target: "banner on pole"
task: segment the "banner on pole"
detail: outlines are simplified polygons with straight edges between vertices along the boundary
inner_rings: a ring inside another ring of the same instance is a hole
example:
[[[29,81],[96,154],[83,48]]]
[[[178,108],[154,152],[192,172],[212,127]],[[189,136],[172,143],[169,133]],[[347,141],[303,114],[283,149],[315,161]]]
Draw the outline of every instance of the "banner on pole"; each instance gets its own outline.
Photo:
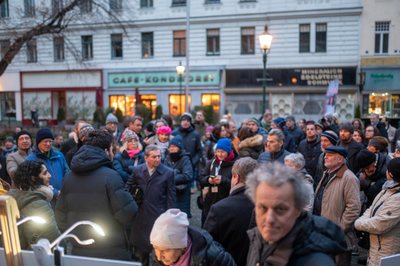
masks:
[[[335,110],[336,100],[339,88],[339,80],[336,79],[329,82],[329,84],[326,95],[325,106],[325,115],[335,113]]]

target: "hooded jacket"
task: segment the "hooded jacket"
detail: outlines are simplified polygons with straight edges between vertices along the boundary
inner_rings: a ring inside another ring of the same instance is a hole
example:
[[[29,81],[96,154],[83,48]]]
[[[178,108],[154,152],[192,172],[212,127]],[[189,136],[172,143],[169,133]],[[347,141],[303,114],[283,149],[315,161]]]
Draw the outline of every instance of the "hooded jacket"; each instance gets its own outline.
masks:
[[[322,265],[327,266],[331,265],[334,266],[335,262],[331,257],[346,251],[346,246],[345,237],[342,230],[336,225],[328,220],[321,217],[313,216],[309,213],[303,212],[297,220],[289,233],[275,244],[268,244],[262,237],[257,228],[253,228],[247,232],[250,240],[250,246],[247,258],[247,265],[251,266],[258,265],[302,265],[313,266]]]
[[[263,136],[259,134],[257,134],[253,136],[245,139],[240,142],[238,146],[238,152],[241,158],[246,157],[250,157],[256,160],[257,160],[260,153],[263,152],[264,147],[263,142]]]
[[[51,242],[55,240],[60,234],[55,218],[54,213],[49,202],[47,201],[45,196],[41,193],[36,191],[25,191],[17,189],[11,189],[8,194],[14,198],[15,198],[22,219],[29,216],[39,216],[46,220],[46,224],[42,225],[37,225],[31,222],[24,223],[18,228],[19,230],[21,249],[31,249],[31,244],[36,244],[39,239],[47,239]]]
[[[74,255],[114,259],[130,260],[127,238],[125,232],[125,228],[131,226],[137,211],[137,206],[129,192],[125,190],[123,180],[116,171],[112,169],[112,163],[105,153],[105,151],[98,147],[85,145],[80,148],[71,161],[71,171],[65,177],[60,196],[56,205],[56,218],[61,230],[64,231],[77,221],[88,220],[92,221],[100,225],[106,233],[106,237],[101,237],[96,235],[85,226],[80,226],[74,231],[80,239],[87,239],[91,238],[95,239],[95,243],[88,246],[80,246],[73,241],[72,255]]]

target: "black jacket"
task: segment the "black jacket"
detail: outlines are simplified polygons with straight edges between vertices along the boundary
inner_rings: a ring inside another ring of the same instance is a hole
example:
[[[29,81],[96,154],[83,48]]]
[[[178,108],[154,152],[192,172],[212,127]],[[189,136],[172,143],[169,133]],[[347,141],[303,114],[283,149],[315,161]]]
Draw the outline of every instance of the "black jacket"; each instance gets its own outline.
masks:
[[[315,176],[316,169],[319,156],[322,152],[320,143],[320,139],[318,136],[316,139],[312,141],[308,141],[307,138],[301,141],[298,147],[298,152],[302,154],[304,156],[305,162],[305,168],[309,174],[313,177]]]
[[[234,190],[228,197],[218,202],[212,206],[203,227],[206,230],[211,234],[214,240],[222,244],[226,251],[230,253],[239,266],[246,265],[246,261],[249,245],[249,241],[246,231],[251,228],[249,227],[252,216],[254,205],[250,199],[245,194],[245,187],[244,186]]]
[[[287,128],[288,135],[290,135],[292,137],[295,144],[296,150],[301,140],[302,140],[306,137],[305,136],[302,130],[295,125],[294,126],[292,129]]]
[[[357,162],[356,157],[357,153],[363,149],[365,149],[363,145],[359,143],[357,143],[354,139],[350,139],[352,140],[348,143],[343,143],[341,140],[338,145],[346,149],[348,153],[348,154],[346,158],[348,168],[354,173],[360,172],[359,171],[360,169]]]
[[[188,231],[188,235],[192,242],[192,248],[190,256],[190,266],[229,266],[235,266],[236,264],[231,255],[223,249],[223,247],[217,242],[213,240],[209,233],[201,229],[189,226]],[[150,256],[150,265],[163,265],[157,261],[153,251]]]
[[[114,259],[130,260],[130,255],[128,249],[128,245],[125,229],[131,225],[137,212],[137,206],[131,195],[125,190],[123,180],[116,171],[112,169],[112,163],[107,156],[104,150],[95,146],[83,145],[75,155],[71,163],[72,170],[65,176],[60,196],[56,205],[56,219],[61,231],[64,231],[76,222],[84,220],[89,220],[99,224],[104,230],[107,236],[103,237],[94,234],[92,230],[87,226],[81,226],[73,231],[80,239],[95,239],[95,243],[88,246],[81,246],[73,242],[72,254],[74,255]]]
[[[180,135],[182,138],[184,146],[185,151],[191,154],[192,165],[196,168],[199,163],[202,155],[202,148],[200,136],[195,130],[192,126],[187,129],[182,129],[184,128],[180,127],[173,131],[172,134],[173,136]]]
[[[294,226],[286,236],[276,243],[270,245],[263,240],[257,228],[254,228],[248,231],[250,242],[250,246],[246,264],[250,266],[259,265],[270,265],[274,258],[284,256],[288,261],[287,265],[295,266],[317,266],[321,265],[328,266],[334,266],[335,262],[332,257],[338,254],[345,252],[347,247],[344,234],[340,227],[332,222],[322,217],[314,216],[304,211],[297,220]]]

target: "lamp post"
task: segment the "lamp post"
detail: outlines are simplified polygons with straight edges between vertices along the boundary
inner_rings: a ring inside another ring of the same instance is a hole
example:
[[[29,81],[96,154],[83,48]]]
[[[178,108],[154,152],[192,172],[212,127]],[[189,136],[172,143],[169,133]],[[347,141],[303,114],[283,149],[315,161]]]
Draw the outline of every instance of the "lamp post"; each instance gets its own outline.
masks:
[[[270,50],[273,37],[268,31],[268,26],[265,26],[265,28],[264,32],[260,35],[259,34],[260,49],[262,50],[263,54],[263,75],[262,79],[263,93],[262,112],[262,115],[265,111],[266,107],[266,73],[267,55]]]
[[[176,66],[176,71],[178,75],[179,79],[179,105],[180,103],[179,111],[181,115],[182,113],[182,77],[185,71],[185,67],[183,66],[181,61],[180,61],[178,66]]]

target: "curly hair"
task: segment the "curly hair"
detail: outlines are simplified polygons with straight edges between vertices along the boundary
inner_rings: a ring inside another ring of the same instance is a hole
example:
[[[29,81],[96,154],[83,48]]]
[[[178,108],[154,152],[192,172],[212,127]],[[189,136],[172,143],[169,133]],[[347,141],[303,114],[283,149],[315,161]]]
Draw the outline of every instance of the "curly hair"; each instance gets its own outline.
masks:
[[[43,185],[43,182],[39,175],[41,173],[44,163],[41,161],[30,161],[26,160],[19,165],[16,171],[14,181],[15,186],[20,189],[25,191],[35,189],[39,187],[41,185]]]
[[[108,149],[111,147],[113,140],[112,134],[108,131],[104,129],[97,129],[90,132],[88,138],[86,142],[87,145],[95,146],[100,148],[104,150],[104,149]]]

